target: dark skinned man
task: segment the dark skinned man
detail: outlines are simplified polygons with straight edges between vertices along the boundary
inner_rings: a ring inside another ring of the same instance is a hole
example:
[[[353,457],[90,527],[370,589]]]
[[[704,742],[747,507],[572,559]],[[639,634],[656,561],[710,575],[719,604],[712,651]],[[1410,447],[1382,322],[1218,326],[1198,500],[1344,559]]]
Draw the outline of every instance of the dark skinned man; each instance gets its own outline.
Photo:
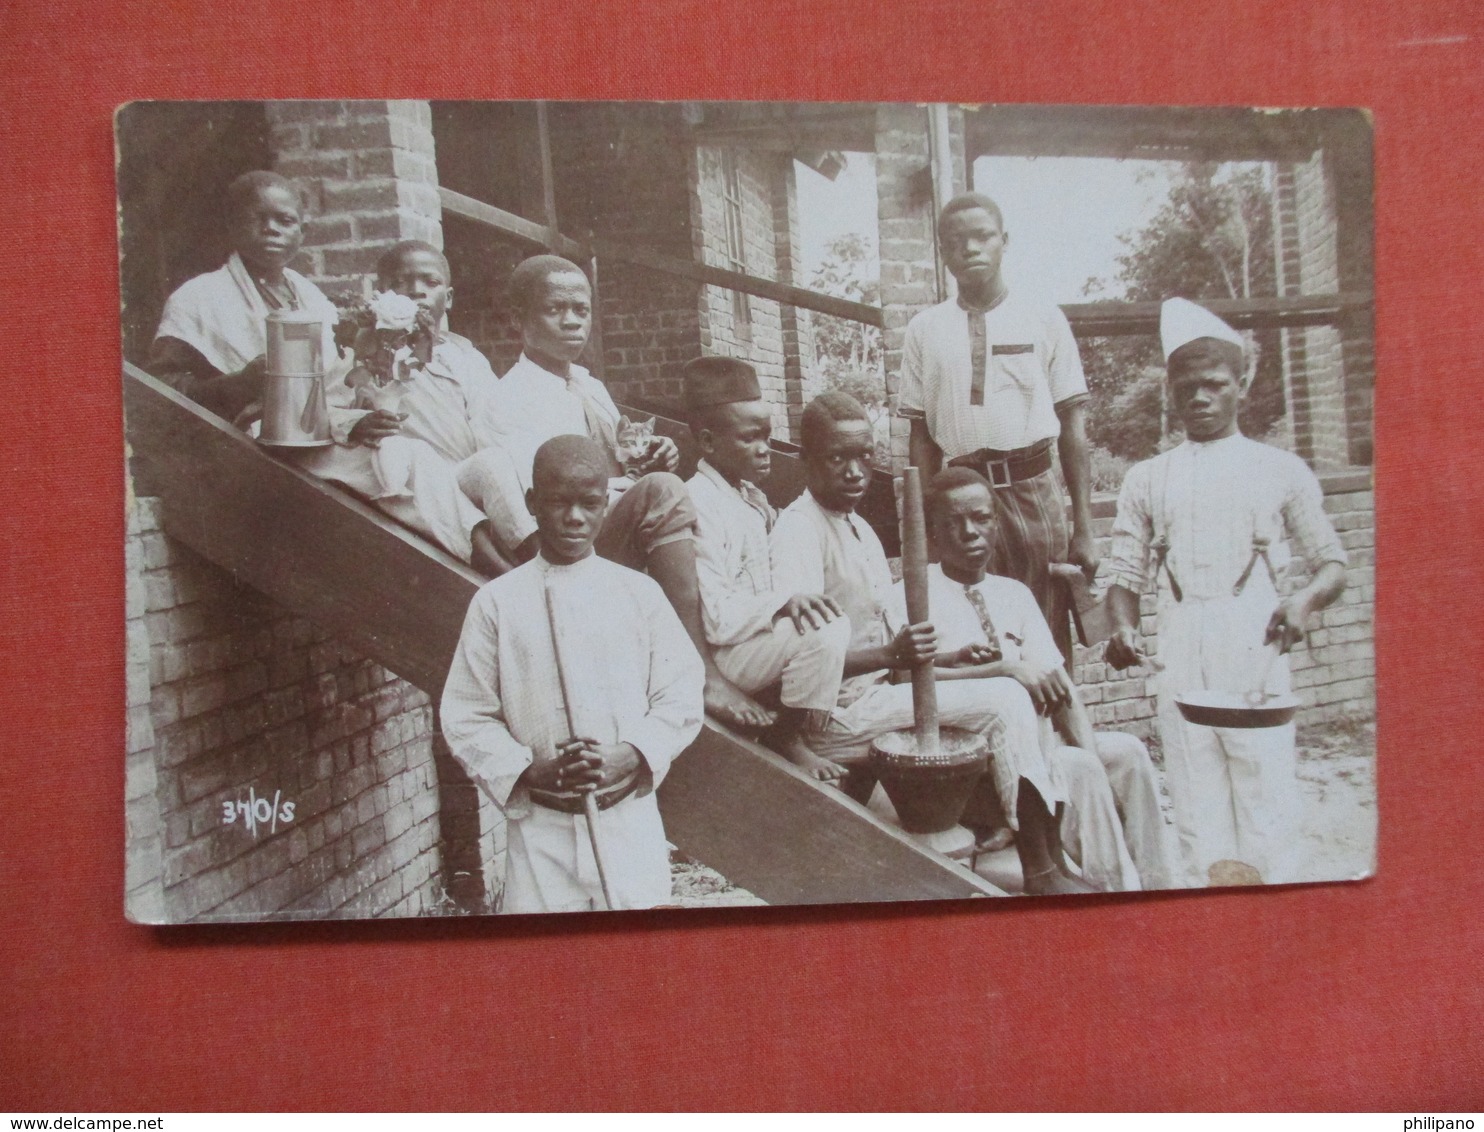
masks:
[[[1158,596],[1158,722],[1186,883],[1198,887],[1233,877],[1276,883],[1304,879],[1299,861],[1301,805],[1297,779],[1294,725],[1247,730],[1206,728],[1184,721],[1174,699],[1184,692],[1207,690],[1236,694],[1289,691],[1287,656],[1269,657],[1270,648],[1285,654],[1303,638],[1310,615],[1332,603],[1343,589],[1345,552],[1323,510],[1322,490],[1312,471],[1294,454],[1247,439],[1237,430],[1237,406],[1251,376],[1242,337],[1214,314],[1184,299],[1170,299],[1162,308],[1161,331],[1172,408],[1186,431],[1184,443],[1130,469],[1121,488],[1109,562],[1110,603],[1117,627],[1105,650],[1108,663],[1121,670],[1146,660],[1138,648],[1139,600],[1152,581]],[[1286,597],[1280,583],[1290,559],[1290,545],[1311,569],[1310,581]]]

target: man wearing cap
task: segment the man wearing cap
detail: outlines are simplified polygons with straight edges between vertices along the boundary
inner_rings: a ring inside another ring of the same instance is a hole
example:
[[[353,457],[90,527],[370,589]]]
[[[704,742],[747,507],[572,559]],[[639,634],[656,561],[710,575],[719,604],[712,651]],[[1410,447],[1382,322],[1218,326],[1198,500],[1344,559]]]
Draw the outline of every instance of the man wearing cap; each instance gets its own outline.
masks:
[[[721,672],[748,695],[779,684],[779,710],[766,740],[805,772],[821,780],[834,782],[845,774],[844,766],[814,754],[809,739],[827,728],[839,693],[851,629],[838,604],[822,594],[794,592],[773,575],[769,539],[777,514],[757,484],[770,469],[771,408],[763,398],[755,371],[746,361],[712,355],[693,360],[684,369],[684,398],[690,427],[703,456],[687,485],[697,513],[696,566],[705,634]]]
[[[1304,638],[1308,617],[1333,602],[1344,587],[1345,552],[1323,509],[1322,490],[1312,471],[1294,454],[1248,439],[1237,431],[1237,408],[1251,377],[1242,336],[1211,312],[1185,299],[1167,299],[1160,316],[1171,403],[1187,437],[1179,446],[1131,468],[1121,488],[1109,564],[1110,604],[1116,627],[1105,656],[1119,670],[1144,661],[1138,648],[1139,598],[1155,574],[1159,660],[1158,723],[1187,882],[1193,887],[1242,880],[1275,883],[1302,880],[1295,862],[1301,822],[1294,725],[1260,729],[1215,729],[1185,722],[1175,698],[1193,690],[1288,693],[1290,685],[1286,652]],[[1283,598],[1278,583],[1290,561],[1290,546],[1312,571],[1307,584]]]
[[[1001,538],[990,570],[1029,586],[1049,624],[1061,655],[1072,658],[1068,594],[1050,572],[1051,563],[1067,561],[1080,566],[1091,580],[1097,569],[1090,505],[1090,468],[1084,421],[1087,386],[1075,340],[1060,308],[1011,296],[1002,276],[1001,262],[1008,239],[998,205],[984,194],[964,193],[946,203],[937,222],[943,260],[958,284],[958,296],[919,313],[908,324],[903,346],[898,413],[911,422],[910,459],[929,479],[945,463],[975,469],[992,483]],[[1053,449],[1058,456],[1072,505],[1070,533],[1062,487],[1053,465]]]

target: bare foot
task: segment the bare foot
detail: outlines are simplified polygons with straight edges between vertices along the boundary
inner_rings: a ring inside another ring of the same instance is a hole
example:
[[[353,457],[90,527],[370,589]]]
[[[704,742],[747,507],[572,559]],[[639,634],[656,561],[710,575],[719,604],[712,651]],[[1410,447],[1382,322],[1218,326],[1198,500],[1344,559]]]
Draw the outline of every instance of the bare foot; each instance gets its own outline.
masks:
[[[704,705],[706,713],[729,725],[750,730],[760,730],[774,724],[774,716],[744,693],[718,672],[709,672],[706,677],[704,689]]]
[[[979,853],[992,853],[1001,851],[1011,846],[1014,842],[1014,832],[1007,826],[1000,826],[977,840],[975,850]]]
[[[1026,895],[1070,895],[1093,894],[1099,891],[1080,879],[1064,873],[1054,866],[1025,876],[1024,881]]]
[[[471,531],[471,564],[475,570],[488,578],[498,577],[514,568],[514,564],[502,554],[487,530],[488,523],[481,523]]]
[[[822,782],[836,784],[847,775],[847,769],[838,763],[818,755],[796,735],[778,740],[777,745],[778,752],[806,773]]]

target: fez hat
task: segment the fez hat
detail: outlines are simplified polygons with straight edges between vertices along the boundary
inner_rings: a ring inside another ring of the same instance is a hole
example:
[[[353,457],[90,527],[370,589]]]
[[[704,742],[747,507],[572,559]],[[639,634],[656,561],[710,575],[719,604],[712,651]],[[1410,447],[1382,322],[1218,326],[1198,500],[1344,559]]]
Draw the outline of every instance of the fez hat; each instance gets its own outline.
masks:
[[[706,356],[689,361],[683,369],[684,399],[685,410],[692,412],[714,406],[761,400],[762,394],[756,373],[751,365],[738,359],[724,356]]]

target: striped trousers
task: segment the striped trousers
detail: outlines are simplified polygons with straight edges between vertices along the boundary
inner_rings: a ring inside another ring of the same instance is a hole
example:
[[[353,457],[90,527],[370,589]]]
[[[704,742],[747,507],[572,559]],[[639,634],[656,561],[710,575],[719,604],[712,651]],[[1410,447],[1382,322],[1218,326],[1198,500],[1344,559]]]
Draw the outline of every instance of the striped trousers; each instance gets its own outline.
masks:
[[[1069,531],[1063,489],[1055,466],[1037,476],[993,489],[998,525],[998,542],[990,568],[993,573],[1022,581],[1032,592],[1051,629],[1054,640],[1070,671],[1072,660],[1072,638],[1069,597],[1064,586],[1053,581],[1049,564],[1066,561],[1069,548]]]

